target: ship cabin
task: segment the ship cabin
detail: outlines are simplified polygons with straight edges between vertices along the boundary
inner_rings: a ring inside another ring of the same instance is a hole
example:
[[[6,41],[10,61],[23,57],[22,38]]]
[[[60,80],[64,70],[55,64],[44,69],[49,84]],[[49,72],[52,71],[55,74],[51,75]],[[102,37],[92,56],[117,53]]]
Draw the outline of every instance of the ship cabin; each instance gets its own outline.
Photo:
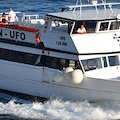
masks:
[[[80,61],[80,68],[87,78],[88,77],[93,77],[110,79],[111,78],[117,78],[117,69],[119,69],[120,61],[120,9],[112,9],[111,7],[112,3],[107,3],[102,5],[107,9],[98,9],[98,8],[94,10],[75,10],[66,12],[58,13],[50,13],[46,15],[46,19],[44,28],[43,30],[42,39],[44,42],[45,47],[54,49],[58,51],[62,51],[64,53],[72,54],[78,56],[76,60]],[[78,33],[78,31],[77,31],[81,26],[82,25],[85,27],[86,31],[84,34]],[[77,5],[79,6],[76,6],[81,8],[86,5]],[[98,4],[97,7],[101,6],[101,4]],[[69,6],[75,8],[77,7],[75,6]],[[91,5],[92,7],[95,5]],[[107,8],[107,6],[111,6]],[[74,66],[76,65],[75,63]]]
[[[37,16],[31,20],[30,15],[24,15],[22,21],[27,23],[29,21],[39,26],[40,32],[40,43],[36,45],[32,45],[31,49],[35,48],[34,50],[38,49],[41,52],[34,52],[34,54],[32,49],[30,54],[21,51],[17,52],[13,50],[3,49],[3,44],[0,51],[1,59],[11,61],[37,66],[41,66],[56,70],[64,70],[68,67],[71,67],[75,69],[79,69],[83,72],[84,76],[88,77],[112,79],[118,77],[118,71],[120,68],[120,13],[120,9],[112,9],[111,7],[107,9],[107,6],[110,6],[114,3],[108,3],[104,4],[90,5],[91,6],[97,8],[95,9],[80,10],[88,5],[69,6],[75,9],[71,11],[56,13],[50,13],[46,15],[45,20],[38,20]],[[78,30],[81,26],[82,24],[87,31],[83,34],[79,33]],[[99,9],[94,6],[100,6],[103,5],[105,9]],[[31,40],[34,40],[34,44],[36,42],[31,36]],[[30,41],[30,39],[26,39],[25,42]],[[78,8],[82,8],[79,10],[74,10]],[[12,59],[11,53],[14,55]],[[3,39],[2,42],[6,42]],[[27,30],[23,33],[28,32]],[[25,43],[23,47],[26,45]],[[16,46],[20,47],[19,45]],[[27,35],[30,36],[30,34]],[[7,54],[10,53],[10,55]]]

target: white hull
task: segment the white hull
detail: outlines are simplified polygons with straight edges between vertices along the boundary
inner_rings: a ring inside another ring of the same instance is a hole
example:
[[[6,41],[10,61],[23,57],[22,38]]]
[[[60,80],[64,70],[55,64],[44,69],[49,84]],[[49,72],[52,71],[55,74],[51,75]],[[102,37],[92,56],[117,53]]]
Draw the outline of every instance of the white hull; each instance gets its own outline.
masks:
[[[54,82],[50,82],[52,81],[50,77],[47,73],[46,75],[46,79],[50,79],[49,82],[43,82],[42,78],[42,72],[39,67],[35,68],[35,67],[31,69],[29,65],[28,64],[29,68],[30,75],[29,73],[29,78],[26,78],[25,68],[26,70],[27,68],[27,67],[23,65],[20,66],[19,64],[5,61],[0,61],[0,65],[2,69],[1,68],[0,75],[0,88],[2,89],[11,91],[40,97],[49,98],[53,97],[54,98],[60,98],[64,100],[78,101],[82,101],[87,100],[92,102],[96,101],[105,100],[120,100],[120,88],[119,90],[120,82],[118,81],[114,81],[95,79],[87,78],[82,81],[83,82],[77,85],[73,84],[66,85],[67,83],[68,82],[61,84]]]
[[[36,82],[26,82],[25,80],[15,79],[4,76],[0,76],[1,80],[2,80],[0,86],[1,89],[21,93],[30,95],[35,96],[47,98],[60,98],[64,100],[77,101],[83,101],[87,100],[91,102],[105,100],[120,100],[120,93],[116,92],[108,91],[90,90],[78,88],[74,88],[66,86],[62,86],[50,84],[48,86],[48,83]]]
[[[77,5],[78,3],[77,1],[76,6],[69,6],[75,10],[71,11],[58,13],[48,13],[42,21],[38,19],[38,16],[34,15],[36,16],[34,21],[33,16],[24,14],[22,24],[19,22],[12,24],[0,24],[0,89],[2,89],[35,96],[48,98],[52,97],[56,98],[58,97],[64,100],[78,101],[82,101],[87,100],[91,102],[103,100],[120,100],[120,18],[120,9],[111,9],[112,4],[117,6],[117,3],[102,3],[90,5]],[[91,7],[95,6],[95,10],[91,9],[83,10],[82,11],[82,7]],[[102,5],[105,10],[97,8]],[[81,9],[76,11],[76,7],[81,8]],[[39,20],[40,24],[37,24],[37,20]],[[109,10],[106,6],[110,6]],[[36,24],[32,24],[32,22],[36,22]],[[81,32],[77,31],[81,28]],[[30,22],[29,24],[28,19]]]

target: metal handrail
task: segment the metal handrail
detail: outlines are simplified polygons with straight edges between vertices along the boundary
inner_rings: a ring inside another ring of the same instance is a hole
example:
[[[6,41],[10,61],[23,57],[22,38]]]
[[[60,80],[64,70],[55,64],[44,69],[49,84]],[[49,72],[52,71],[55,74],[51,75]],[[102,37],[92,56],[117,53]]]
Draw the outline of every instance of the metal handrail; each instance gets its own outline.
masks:
[[[95,7],[96,8],[96,12],[98,15],[98,6],[104,6],[104,10],[106,11],[106,6],[109,6],[111,11],[112,12],[113,12],[112,5],[116,5],[120,4],[120,3],[101,3],[97,4],[85,4],[77,5],[67,6],[65,7],[74,8],[73,13],[75,12],[76,8],[80,8],[80,15],[82,12],[82,8],[85,7]]]

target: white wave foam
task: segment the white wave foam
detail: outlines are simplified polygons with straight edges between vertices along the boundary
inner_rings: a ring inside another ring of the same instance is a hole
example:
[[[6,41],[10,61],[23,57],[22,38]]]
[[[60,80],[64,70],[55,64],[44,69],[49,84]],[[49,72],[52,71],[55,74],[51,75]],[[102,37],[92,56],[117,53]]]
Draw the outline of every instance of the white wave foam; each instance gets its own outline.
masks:
[[[39,102],[29,103],[20,104],[15,102],[14,100],[9,101],[8,103],[4,103],[0,102],[0,114],[10,114],[23,118],[35,119],[56,120],[100,120],[119,119],[120,117],[120,102],[110,101],[101,102],[97,103],[93,103],[91,104],[86,101],[84,102],[70,102],[68,101],[64,102],[61,100],[55,99],[57,100],[50,100],[44,103]]]

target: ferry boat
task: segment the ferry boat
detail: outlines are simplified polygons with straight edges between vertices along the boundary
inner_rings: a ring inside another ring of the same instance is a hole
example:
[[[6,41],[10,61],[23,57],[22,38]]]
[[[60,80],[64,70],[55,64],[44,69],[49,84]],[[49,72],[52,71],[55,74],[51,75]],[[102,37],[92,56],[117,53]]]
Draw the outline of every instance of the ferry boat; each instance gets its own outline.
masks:
[[[120,3],[104,3],[106,2],[98,3],[92,0],[92,4],[81,4],[79,5],[77,0],[76,5],[68,6],[69,8],[73,8],[73,10],[64,12],[54,13],[47,13],[44,19],[38,19],[38,15],[23,15],[22,22],[18,21],[13,24],[0,24],[0,89],[35,96],[47,98],[60,98],[64,100],[77,101],[83,101],[87,100],[90,102],[105,100],[120,100],[120,9],[116,8]],[[79,25],[84,25],[86,32],[85,34],[78,34],[77,29],[81,26]],[[95,9],[87,9],[90,7],[95,7]]]

